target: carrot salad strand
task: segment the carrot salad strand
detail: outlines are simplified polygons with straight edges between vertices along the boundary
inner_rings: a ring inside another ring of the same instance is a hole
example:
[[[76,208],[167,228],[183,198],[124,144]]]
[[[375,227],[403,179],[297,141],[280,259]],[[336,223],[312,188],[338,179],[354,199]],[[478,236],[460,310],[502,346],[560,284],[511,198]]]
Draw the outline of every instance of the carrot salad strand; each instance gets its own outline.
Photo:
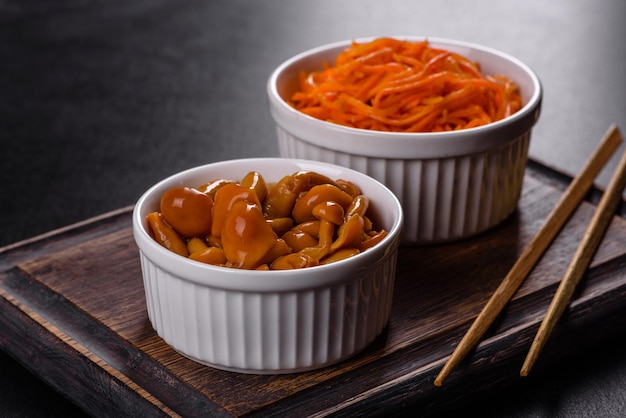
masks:
[[[361,43],[354,42],[336,57],[334,66],[326,63],[323,70],[309,73],[301,73],[299,77],[299,89],[291,96],[291,104],[297,109],[313,117],[338,124],[356,128],[397,132],[436,132],[463,129],[485,125],[509,116],[521,109],[522,101],[518,87],[512,81],[501,75],[483,75],[478,64],[461,55],[430,46],[427,40],[417,42],[387,38],[379,38],[369,42]]]

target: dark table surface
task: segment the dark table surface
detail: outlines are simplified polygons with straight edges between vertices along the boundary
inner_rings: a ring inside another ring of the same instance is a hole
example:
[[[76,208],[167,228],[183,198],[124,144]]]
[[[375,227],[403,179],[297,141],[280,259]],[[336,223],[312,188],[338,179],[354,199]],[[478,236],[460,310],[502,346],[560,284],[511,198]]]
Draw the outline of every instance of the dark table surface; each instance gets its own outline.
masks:
[[[545,88],[542,115],[532,134],[530,157],[568,174],[575,175],[612,122],[626,130],[626,90],[624,82],[626,63],[626,4],[623,0],[497,1],[342,1],[244,0],[202,1],[6,0],[0,4],[0,247],[134,203],[147,187],[174,172],[200,164],[234,158],[279,155],[273,125],[267,106],[265,83],[271,71],[284,60],[301,51],[321,44],[358,37],[388,35],[413,35],[457,39],[484,44],[519,57],[537,72]],[[626,417],[626,345],[616,329],[616,337],[537,378],[520,379],[519,383],[468,401],[468,405],[459,405],[459,413],[509,417]],[[0,350],[0,416],[64,416],[79,410]],[[618,159],[615,155],[596,183],[605,187]]]

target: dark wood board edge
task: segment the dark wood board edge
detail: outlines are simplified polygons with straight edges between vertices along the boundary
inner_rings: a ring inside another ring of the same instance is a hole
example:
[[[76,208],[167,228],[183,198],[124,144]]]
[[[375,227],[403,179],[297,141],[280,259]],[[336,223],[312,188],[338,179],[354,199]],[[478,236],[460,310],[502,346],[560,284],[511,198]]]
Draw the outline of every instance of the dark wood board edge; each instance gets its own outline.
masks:
[[[24,259],[30,259],[79,244],[124,228],[130,227],[132,221],[129,213],[133,211],[133,206],[128,206],[76,223],[2,247],[0,247],[0,272],[8,270],[17,265]]]
[[[230,416],[219,406],[186,384],[148,356],[62,296],[53,291],[38,281],[31,278],[24,272],[16,268],[0,276],[0,296],[12,301],[15,308],[21,310],[24,315],[36,312],[40,318],[37,322],[53,335],[58,328],[80,347],[87,347],[84,352],[94,363],[103,362],[108,366],[101,371],[107,375],[107,380],[127,380],[133,383],[124,382],[128,391],[136,392],[140,388],[146,391],[159,402],[160,406],[183,416],[197,415]],[[22,341],[18,339],[7,339],[5,345],[13,352],[22,348]],[[29,325],[21,327],[23,331],[28,331]],[[96,391],[92,396],[97,397],[102,396]],[[65,350],[74,348],[71,343]],[[9,294],[2,295],[3,290]],[[88,390],[84,386],[81,391]]]
[[[94,362],[92,358],[84,354],[80,348],[45,326],[45,321],[40,318],[36,318],[36,314],[21,309],[19,302],[11,300],[10,296],[0,288],[0,310],[3,330],[0,334],[0,347],[7,352],[27,369],[92,416],[126,417],[151,416],[172,416],[155,404],[150,402],[124,382],[111,374],[110,370]]]

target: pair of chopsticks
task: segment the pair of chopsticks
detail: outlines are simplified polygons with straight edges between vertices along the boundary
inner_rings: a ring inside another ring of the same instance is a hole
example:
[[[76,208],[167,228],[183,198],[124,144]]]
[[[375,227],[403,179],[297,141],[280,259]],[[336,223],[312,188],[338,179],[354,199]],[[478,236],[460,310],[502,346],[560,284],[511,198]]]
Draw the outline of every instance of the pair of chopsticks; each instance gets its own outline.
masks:
[[[560,231],[589,190],[597,176],[622,142],[622,135],[615,125],[610,126],[599,145],[578,175],[573,180],[549,215],[542,227],[526,247],[462,339],[434,381],[435,386],[441,386],[445,379],[451,372],[474,347],[505,306]],[[567,270],[558,287],[554,297],[540,326],[520,372],[521,376],[527,376],[558,320],[568,305],[576,287],[590,263],[604,235],[621,199],[621,195],[626,185],[626,150],[622,156]]]

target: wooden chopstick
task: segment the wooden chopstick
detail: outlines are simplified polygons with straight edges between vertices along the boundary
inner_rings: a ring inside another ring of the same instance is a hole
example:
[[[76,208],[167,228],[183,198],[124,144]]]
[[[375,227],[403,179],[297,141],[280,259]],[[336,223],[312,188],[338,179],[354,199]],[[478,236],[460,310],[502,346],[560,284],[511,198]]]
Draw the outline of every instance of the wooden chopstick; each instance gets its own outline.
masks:
[[[435,386],[441,386],[444,380],[451,372],[473,348],[514,294],[579,204],[606,163],[622,142],[621,134],[615,125],[611,125],[598,146],[579,174],[572,181],[557,204],[552,210],[543,226],[526,247],[520,256],[468,330],[434,381]]]
[[[600,244],[621,199],[623,191],[626,186],[626,150],[625,150],[587,228],[583,237],[568,267],[534,339],[520,372],[521,376],[527,376],[559,319],[569,303],[577,285],[583,276],[592,260],[595,253]]]

